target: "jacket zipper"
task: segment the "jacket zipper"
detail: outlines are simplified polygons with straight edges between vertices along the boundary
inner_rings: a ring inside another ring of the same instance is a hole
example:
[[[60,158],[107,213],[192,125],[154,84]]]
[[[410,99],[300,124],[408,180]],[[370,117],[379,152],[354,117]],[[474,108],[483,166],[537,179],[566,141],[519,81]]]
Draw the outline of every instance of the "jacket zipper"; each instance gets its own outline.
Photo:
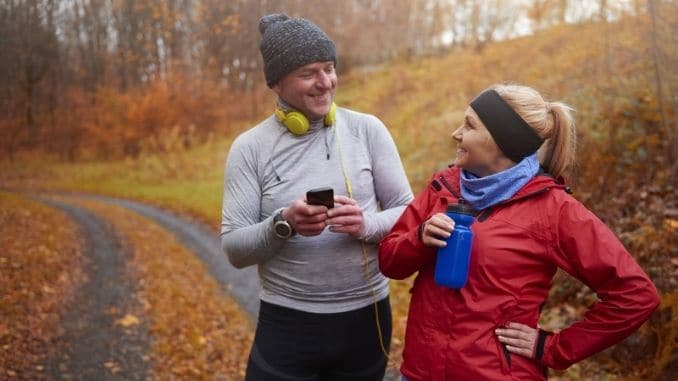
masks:
[[[439,178],[439,179],[448,191],[450,191],[450,193],[459,199],[461,199],[461,195],[454,190],[453,188],[447,181],[444,177],[445,176],[440,175]]]

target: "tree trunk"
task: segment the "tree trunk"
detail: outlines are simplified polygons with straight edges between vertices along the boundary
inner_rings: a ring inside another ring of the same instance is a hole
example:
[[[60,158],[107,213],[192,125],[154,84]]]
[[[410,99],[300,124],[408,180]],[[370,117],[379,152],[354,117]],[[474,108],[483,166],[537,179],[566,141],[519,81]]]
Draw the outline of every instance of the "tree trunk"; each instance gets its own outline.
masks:
[[[659,59],[659,48],[657,40],[657,17],[656,0],[648,0],[648,8],[651,18],[651,33],[652,55],[656,93],[661,120],[661,126],[665,131],[666,137],[670,139],[667,155],[669,163],[673,163],[673,169],[674,175],[676,168],[675,160],[677,152],[676,151],[676,134],[668,124],[664,102],[663,89],[663,84]]]

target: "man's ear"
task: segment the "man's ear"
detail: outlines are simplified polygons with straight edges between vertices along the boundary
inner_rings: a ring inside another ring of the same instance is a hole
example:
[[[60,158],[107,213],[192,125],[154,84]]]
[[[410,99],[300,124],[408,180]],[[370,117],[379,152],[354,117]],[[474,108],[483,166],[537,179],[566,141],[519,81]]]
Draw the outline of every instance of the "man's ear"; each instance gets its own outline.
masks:
[[[280,95],[280,86],[279,82],[270,87],[277,95]]]

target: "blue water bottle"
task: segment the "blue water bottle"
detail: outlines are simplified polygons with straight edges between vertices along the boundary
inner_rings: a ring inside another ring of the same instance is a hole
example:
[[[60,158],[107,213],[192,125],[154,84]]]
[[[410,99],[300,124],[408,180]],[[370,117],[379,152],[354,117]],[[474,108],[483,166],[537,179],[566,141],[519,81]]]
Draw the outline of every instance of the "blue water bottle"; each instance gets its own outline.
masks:
[[[473,232],[469,229],[476,215],[476,211],[469,205],[460,200],[460,203],[448,205],[446,213],[455,223],[455,227],[447,241],[447,245],[438,249],[434,277],[435,282],[439,285],[457,289],[464,287],[467,281],[468,273],[473,237]]]

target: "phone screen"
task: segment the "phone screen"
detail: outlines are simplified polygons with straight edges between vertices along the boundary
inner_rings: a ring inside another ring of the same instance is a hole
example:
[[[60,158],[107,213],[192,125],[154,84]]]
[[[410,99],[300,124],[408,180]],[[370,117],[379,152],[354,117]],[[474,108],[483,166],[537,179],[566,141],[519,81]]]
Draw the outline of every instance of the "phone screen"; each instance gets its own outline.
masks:
[[[309,190],[306,195],[307,203],[310,205],[325,205],[328,209],[334,207],[334,198],[333,189],[328,187],[323,187],[325,188],[320,188]]]

